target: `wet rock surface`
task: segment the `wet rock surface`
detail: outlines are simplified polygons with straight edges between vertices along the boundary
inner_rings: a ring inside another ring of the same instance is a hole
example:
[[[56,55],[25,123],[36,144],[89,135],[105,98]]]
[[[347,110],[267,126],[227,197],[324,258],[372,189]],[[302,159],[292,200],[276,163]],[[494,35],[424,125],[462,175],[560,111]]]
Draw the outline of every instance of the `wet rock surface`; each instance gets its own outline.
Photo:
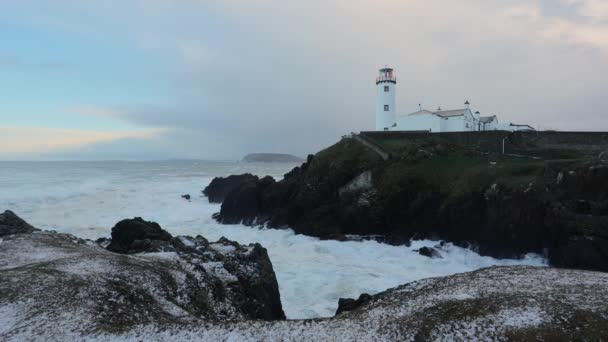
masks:
[[[202,191],[205,196],[207,196],[210,203],[219,203],[223,202],[227,195],[233,190],[238,187],[242,184],[248,181],[255,181],[259,178],[250,174],[243,174],[241,175],[233,175],[226,177],[218,177],[214,178],[210,184]]]
[[[441,254],[435,249],[431,247],[423,247],[418,250],[418,252],[419,254],[430,258],[442,258]]]

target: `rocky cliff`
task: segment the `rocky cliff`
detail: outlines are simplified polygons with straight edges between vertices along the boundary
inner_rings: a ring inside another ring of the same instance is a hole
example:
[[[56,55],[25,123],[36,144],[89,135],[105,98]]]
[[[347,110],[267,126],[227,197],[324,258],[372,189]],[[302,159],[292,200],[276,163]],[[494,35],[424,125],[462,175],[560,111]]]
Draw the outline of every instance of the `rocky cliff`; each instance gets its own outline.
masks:
[[[391,157],[386,159],[355,139],[347,138],[309,158],[303,165],[294,169],[278,182],[269,177],[245,179],[227,194],[216,219],[223,223],[265,224],[275,228],[289,227],[300,233],[324,238],[341,239],[350,234],[382,236],[387,242],[404,243],[413,238],[436,238],[474,247],[482,254],[498,257],[517,257],[528,252],[545,253],[552,265],[608,271],[608,164],[600,154],[608,149],[606,134],[510,134],[506,132],[479,132],[484,134],[435,135],[431,134],[366,134],[364,138],[385,151]],[[502,145],[507,146],[503,155]]]

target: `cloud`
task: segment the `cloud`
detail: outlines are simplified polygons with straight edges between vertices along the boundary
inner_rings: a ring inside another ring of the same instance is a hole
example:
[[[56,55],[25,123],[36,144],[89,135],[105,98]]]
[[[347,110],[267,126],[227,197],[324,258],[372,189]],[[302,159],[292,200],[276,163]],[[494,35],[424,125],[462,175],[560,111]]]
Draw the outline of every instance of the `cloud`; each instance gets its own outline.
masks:
[[[561,0],[563,3],[576,6],[578,14],[588,19],[593,23],[601,23],[606,24],[608,21],[608,3],[604,0]]]
[[[109,1],[81,3],[64,0],[48,9],[46,16],[63,24],[59,29],[82,35],[106,49],[116,49],[125,55],[132,49],[138,50],[137,56],[145,56],[145,78],[130,88],[134,77],[127,63],[109,78],[115,78],[113,87],[125,95],[115,99],[102,92],[98,101],[92,96],[80,102],[90,105],[66,108],[71,113],[122,120],[139,127],[171,128],[153,141],[144,140],[142,144],[128,144],[128,140],[88,145],[87,151],[109,154],[127,150],[149,156],[157,149],[159,157],[239,158],[249,152],[277,151],[305,155],[333,143],[345,132],[373,129],[376,69],[387,64],[397,68],[397,111],[403,114],[417,110],[419,102],[428,108],[461,106],[467,98],[484,114],[498,114],[501,121],[570,129],[593,130],[608,129],[608,122],[602,118],[608,110],[604,95],[608,90],[608,43],[607,2],[603,0],[406,0],[331,0],[285,1],[276,0],[180,1]],[[93,51],[88,55],[92,65],[107,63]],[[95,79],[82,83],[97,92]],[[115,103],[108,107],[99,103]]]
[[[218,57],[219,53],[215,50],[209,48],[197,41],[187,40],[178,40],[176,43],[178,49],[181,55],[183,62],[187,65],[191,67],[195,67],[206,66],[212,62]]]
[[[22,158],[29,155],[33,156],[40,155],[62,151],[82,148],[88,145],[104,142],[109,142],[126,139],[150,140],[158,136],[162,132],[159,130],[148,130],[125,132],[92,131],[78,130],[62,129],[43,127],[22,127],[0,126],[0,157],[6,158],[15,157]]]
[[[556,44],[567,44],[575,48],[579,45],[587,46],[601,49],[604,53],[608,54],[608,12],[608,3],[599,4],[594,1],[586,0],[561,0],[570,5],[579,5],[577,12],[584,21],[543,15],[541,8],[538,4],[524,4],[512,7],[506,10],[502,22],[508,27],[520,27],[520,34],[523,35],[532,33],[531,39],[544,39]],[[599,18],[603,18],[604,24],[602,25]]]
[[[374,79],[377,68],[385,64],[394,66],[398,74],[398,110],[403,113],[416,110],[418,102],[429,108],[461,106],[465,99],[474,99],[473,104],[484,113],[500,115],[501,121],[552,125],[570,118],[570,114],[583,104],[598,103],[598,110],[588,113],[589,122],[598,122],[597,113],[608,108],[597,100],[607,84],[600,71],[608,71],[606,27],[586,17],[576,19],[545,15],[538,1],[494,1],[466,0],[455,2],[438,1],[327,1],[287,2],[275,0],[235,0],[211,5],[192,1],[169,7],[162,2],[140,2],[155,19],[139,18],[138,39],[147,31],[156,51],[162,46],[176,51],[172,75],[172,99],[158,105],[125,105],[128,109],[114,115],[139,125],[176,128],[175,141],[181,143],[181,152],[191,155],[238,158],[244,153],[277,149],[303,155],[332,143],[344,133],[372,128],[374,117]],[[213,13],[215,20],[184,16],[180,23],[164,26],[161,35],[155,27],[158,17],[172,18],[185,11],[193,13]],[[571,10],[586,13],[582,3]],[[214,32],[219,38],[210,37],[206,31]]]

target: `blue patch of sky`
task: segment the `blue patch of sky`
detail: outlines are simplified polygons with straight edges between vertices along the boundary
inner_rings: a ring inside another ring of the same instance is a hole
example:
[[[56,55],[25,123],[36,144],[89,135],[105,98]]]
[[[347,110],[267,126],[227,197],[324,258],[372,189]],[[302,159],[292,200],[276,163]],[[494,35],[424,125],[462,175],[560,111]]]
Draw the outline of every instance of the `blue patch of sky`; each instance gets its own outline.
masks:
[[[540,3],[541,9],[543,14],[547,16],[554,17],[558,17],[574,21],[579,21],[584,19],[578,13],[576,8],[580,5],[574,4],[568,4],[563,1],[553,0],[541,0]]]
[[[180,40],[199,42],[215,51],[229,50],[244,45],[238,23],[226,22],[226,18],[205,5],[189,11],[173,11],[151,14],[129,2],[107,0],[109,2],[89,3],[72,3],[68,6],[61,2],[50,1],[14,2],[0,5],[0,59],[7,55],[9,63],[0,64],[0,125],[9,125],[98,130],[130,130],[142,127],[127,121],[81,115],[65,110],[74,107],[96,107],[143,111],[147,108],[164,108],[177,111],[189,100],[204,101],[206,94],[182,79],[183,73],[190,74],[190,70],[180,68],[181,58],[175,44]],[[161,43],[155,47],[157,35]],[[147,46],[146,38],[151,40],[151,46]]]
[[[0,65],[0,112],[1,124],[79,129],[116,130],[124,130],[136,128],[131,124],[112,119],[78,115],[64,110],[71,107],[84,106],[110,107],[161,100],[168,93],[162,82],[162,63],[131,43],[116,36],[110,39],[94,39],[89,35],[73,32],[49,30],[4,20],[0,25],[0,56],[11,62]]]

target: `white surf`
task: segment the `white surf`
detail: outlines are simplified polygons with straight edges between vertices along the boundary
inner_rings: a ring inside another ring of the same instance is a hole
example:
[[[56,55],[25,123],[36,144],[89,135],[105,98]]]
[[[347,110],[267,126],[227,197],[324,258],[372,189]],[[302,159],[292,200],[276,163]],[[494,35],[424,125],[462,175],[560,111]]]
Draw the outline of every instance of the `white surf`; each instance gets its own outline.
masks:
[[[295,234],[290,230],[277,230],[253,228],[240,225],[219,225],[210,216],[221,208],[216,204],[210,204],[200,191],[215,177],[247,172],[279,178],[296,165],[290,164],[258,164],[226,162],[173,161],[161,162],[0,162],[0,210],[11,209],[35,227],[69,233],[80,237],[93,239],[109,236],[111,227],[120,220],[139,216],[157,222],[173,235],[201,235],[213,241],[223,236],[241,243],[259,242],[268,249],[278,279],[283,307],[289,319],[333,316],[340,297],[357,297],[362,293],[374,294],[392,287],[423,278],[449,275],[495,265],[528,265],[543,266],[546,262],[538,255],[528,255],[524,260],[500,260],[481,256],[469,250],[447,244],[441,251],[443,258],[435,259],[420,256],[415,250],[423,246],[435,246],[438,241],[416,241],[409,247],[389,246],[370,241],[353,242],[322,241],[315,238]],[[190,194],[193,198],[190,202],[180,198],[181,194]]]

